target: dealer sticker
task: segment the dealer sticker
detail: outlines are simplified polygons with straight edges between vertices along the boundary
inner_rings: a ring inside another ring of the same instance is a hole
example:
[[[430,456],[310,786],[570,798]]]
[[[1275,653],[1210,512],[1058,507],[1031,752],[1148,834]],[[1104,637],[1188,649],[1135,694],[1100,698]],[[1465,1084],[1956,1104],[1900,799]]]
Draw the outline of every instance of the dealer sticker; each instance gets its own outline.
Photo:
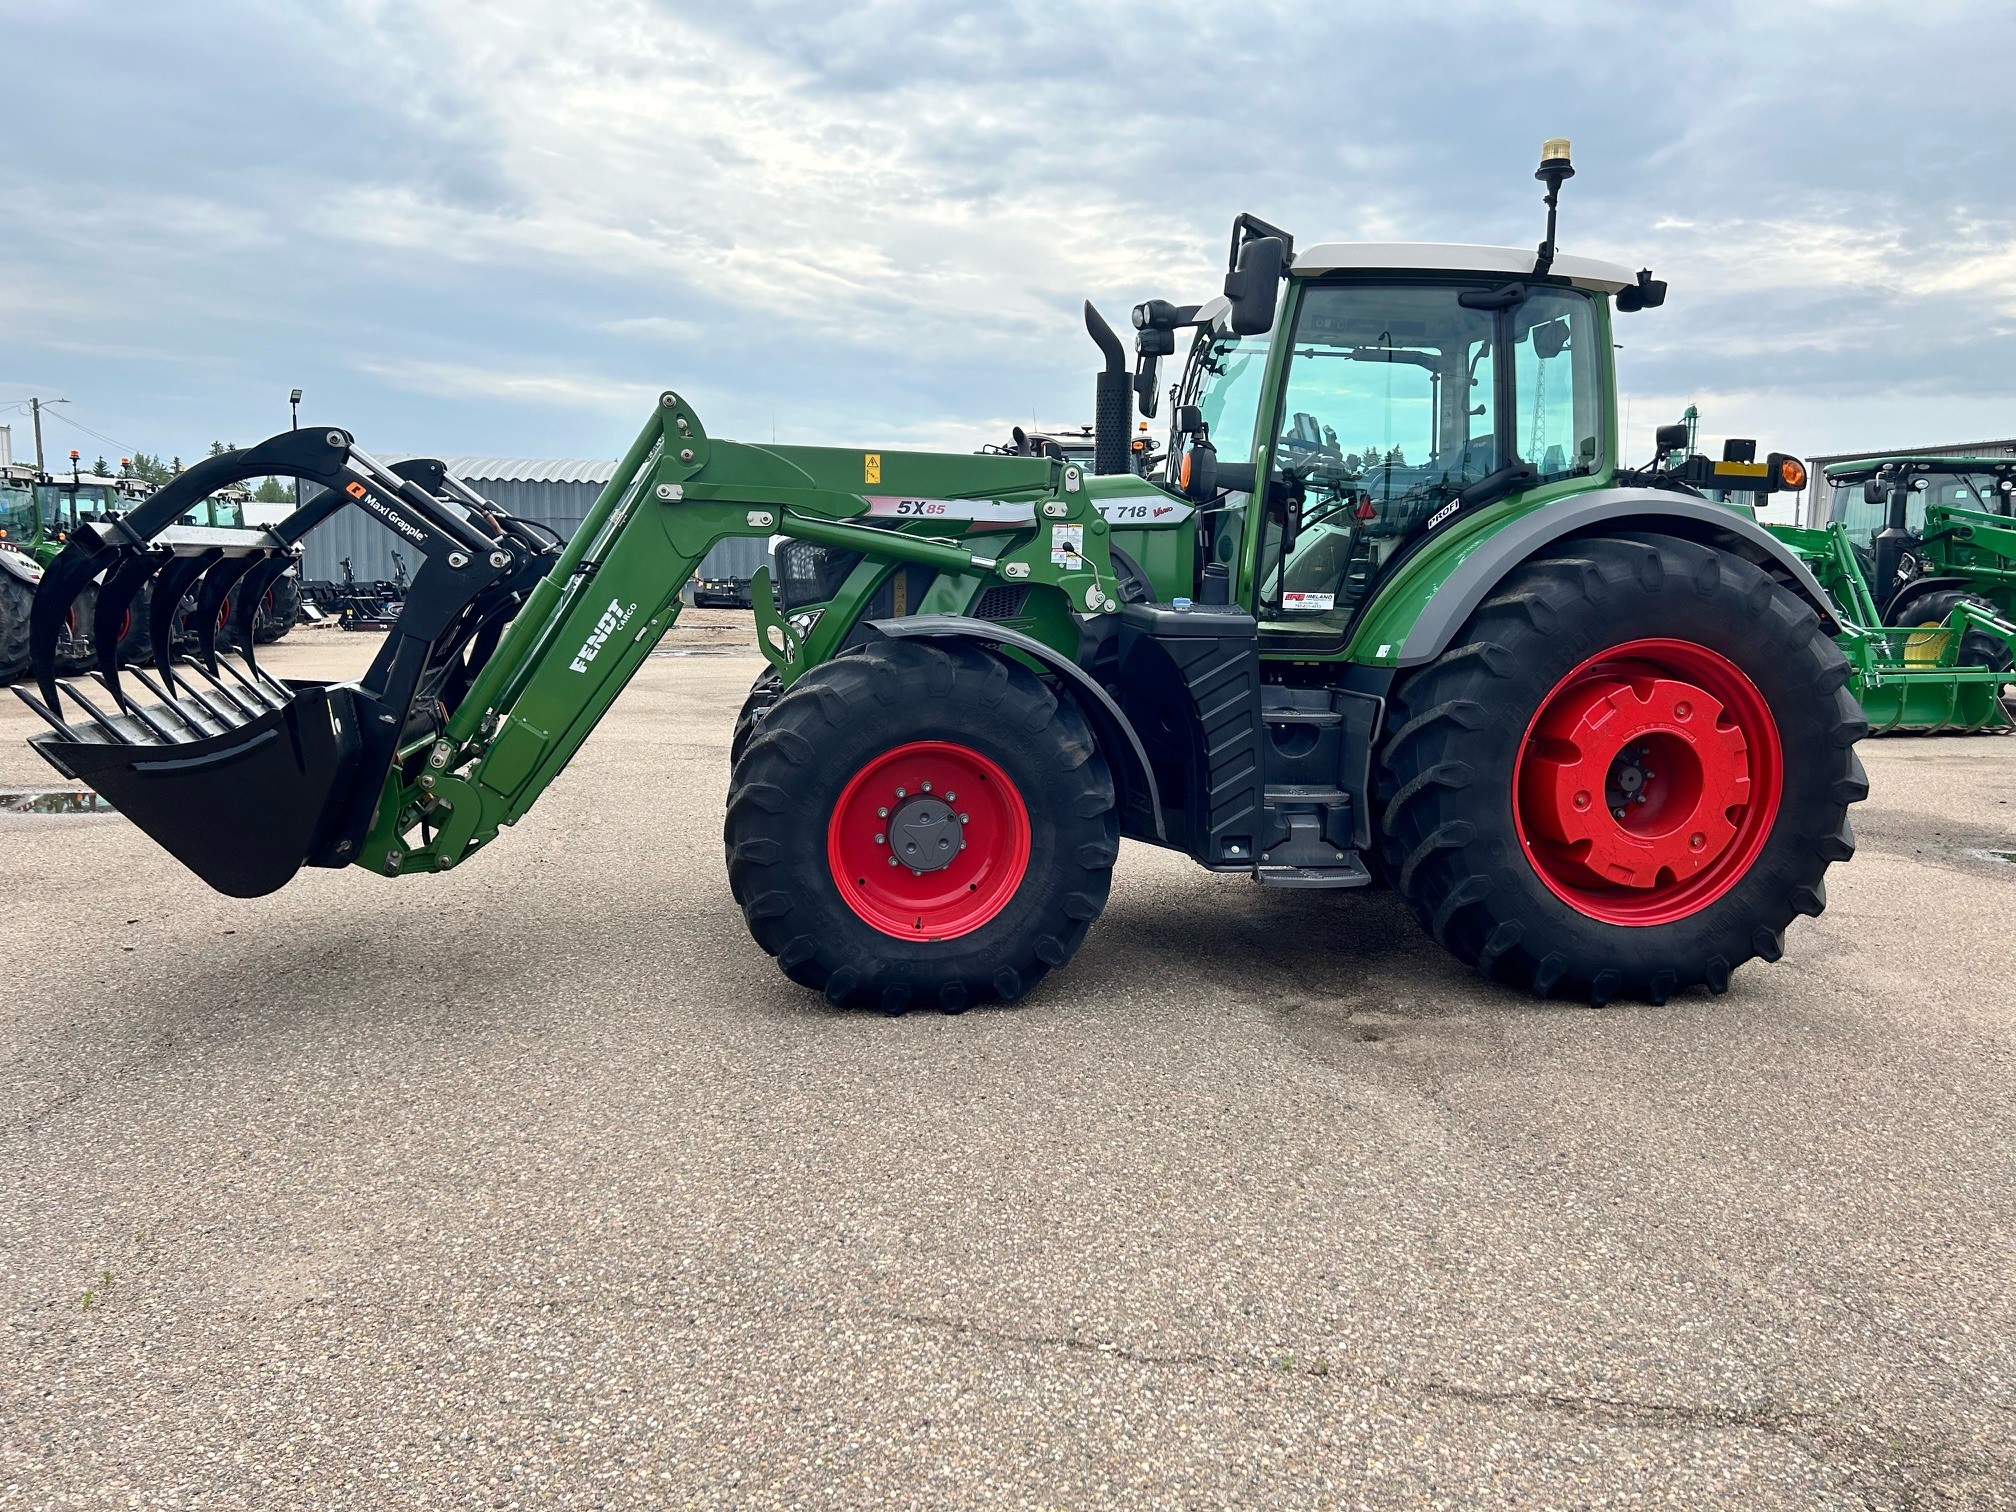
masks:
[[[1331,611],[1334,606],[1334,594],[1325,592],[1285,591],[1282,596],[1282,607],[1285,612],[1317,613]]]

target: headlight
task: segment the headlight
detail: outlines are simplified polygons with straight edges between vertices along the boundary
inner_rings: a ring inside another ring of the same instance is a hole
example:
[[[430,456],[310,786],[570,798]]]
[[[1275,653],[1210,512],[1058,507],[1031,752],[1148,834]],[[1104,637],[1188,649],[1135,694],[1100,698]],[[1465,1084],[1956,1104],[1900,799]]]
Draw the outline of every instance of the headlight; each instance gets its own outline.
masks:
[[[772,553],[774,591],[780,608],[786,610],[829,601],[839,593],[848,576],[864,557],[862,551],[840,549],[803,541],[779,540]]]

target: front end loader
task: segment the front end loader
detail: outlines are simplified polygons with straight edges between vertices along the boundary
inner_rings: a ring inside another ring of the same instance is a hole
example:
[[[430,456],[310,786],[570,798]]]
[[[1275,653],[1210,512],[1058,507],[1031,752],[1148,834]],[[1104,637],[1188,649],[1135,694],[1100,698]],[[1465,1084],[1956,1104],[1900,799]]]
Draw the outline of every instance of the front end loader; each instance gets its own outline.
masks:
[[[1738,513],[1633,479],[1619,464],[1610,318],[1663,300],[1658,280],[1554,250],[1553,218],[1568,148],[1547,144],[1548,232],[1537,253],[1490,247],[1315,245],[1240,216],[1221,295],[1193,306],[1153,300],[1135,310],[1137,368],[1088,304],[1101,351],[1094,459],[756,445],[711,437],[686,399],[665,392],[584,522],[565,544],[484,500],[433,462],[382,466],[341,429],[298,430],[200,464],[123,521],[81,531],[47,574],[34,609],[32,704],[52,727],[30,743],[61,772],[89,783],[210,884],[247,898],[281,887],[303,866],[360,866],[388,877],[449,870],[491,844],[550,786],[680,612],[680,591],[712,545],[733,535],[767,538],[771,560],[750,585],[765,670],[738,724],[724,834],[728,881],[755,939],[789,976],[839,1004],[950,1010],[1018,998],[1073,955],[1102,910],[1123,835],[1273,888],[1396,891],[1436,940],[1491,980],[1592,1003],[1725,988],[1745,960],[1779,957],[1789,922],[1824,907],[1823,872],[1853,852],[1846,811],[1867,789],[1852,747],[1863,731],[1829,600],[1798,555]],[[56,673],[56,629],[82,585],[101,578],[100,617],[154,583],[154,602],[251,603],[323,518],[351,506],[376,516],[422,560],[397,620],[368,672],[345,684],[278,678],[212,633],[129,674],[102,658],[88,687]],[[316,486],[304,508],[250,545],[173,523],[196,497],[244,478],[275,474]],[[1160,407],[1159,363],[1186,329],[1190,355],[1173,389],[1166,481],[1130,470],[1131,410]]]

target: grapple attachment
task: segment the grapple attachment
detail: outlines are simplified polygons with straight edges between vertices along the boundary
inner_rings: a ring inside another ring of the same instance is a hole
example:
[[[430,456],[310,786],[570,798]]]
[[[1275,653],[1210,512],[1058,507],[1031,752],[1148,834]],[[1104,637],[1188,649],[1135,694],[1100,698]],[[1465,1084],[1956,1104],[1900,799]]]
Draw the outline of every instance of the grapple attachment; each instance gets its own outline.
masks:
[[[31,667],[38,694],[15,690],[52,728],[29,742],[57,771],[88,784],[217,891],[249,898],[280,888],[304,865],[342,866],[354,858],[386,776],[403,751],[428,743],[447,709],[557,548],[446,476],[439,462],[414,461],[390,470],[356,448],[343,430],[291,431],[197,464],[122,519],[79,528],[38,586],[31,624]],[[426,557],[405,608],[369,672],[354,684],[278,679],[257,664],[253,620],[267,588],[299,558],[301,538],[330,515],[353,504],[375,515]],[[295,477],[319,486],[316,496],[271,530],[224,530],[177,523],[219,487],[263,476]],[[56,676],[57,647],[79,594],[99,584],[93,624],[98,655],[90,690]],[[120,666],[120,629],[145,601],[155,666]]]

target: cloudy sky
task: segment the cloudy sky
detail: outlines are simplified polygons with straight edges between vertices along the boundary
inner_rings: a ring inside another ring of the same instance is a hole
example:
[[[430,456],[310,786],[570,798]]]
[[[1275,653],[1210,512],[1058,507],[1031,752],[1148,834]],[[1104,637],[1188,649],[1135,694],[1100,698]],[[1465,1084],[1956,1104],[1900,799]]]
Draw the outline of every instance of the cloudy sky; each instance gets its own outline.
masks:
[[[969,449],[1017,422],[1086,419],[1094,354],[1075,311],[1089,295],[1119,324],[1136,298],[1215,293],[1231,216],[1247,209],[1314,239],[1535,242],[1542,225],[1532,166],[1543,137],[1572,136],[1580,174],[1564,192],[1562,249],[1653,266],[1674,288],[1666,308],[1619,321],[1634,453],[1691,398],[1711,435],[1748,434],[1804,454],[2016,434],[2016,6],[1991,2],[1658,4],[1619,0],[1390,5],[1033,0],[969,7],[940,0],[176,0],[0,0],[10,84],[0,156],[0,405],[32,393],[71,399],[46,430],[50,451],[196,453],[213,437],[245,443],[285,425],[287,389],[305,388],[304,418],[348,426],[374,451],[599,457],[619,454],[662,387],[679,387],[718,435]],[[28,453],[26,415],[1,411]]]

